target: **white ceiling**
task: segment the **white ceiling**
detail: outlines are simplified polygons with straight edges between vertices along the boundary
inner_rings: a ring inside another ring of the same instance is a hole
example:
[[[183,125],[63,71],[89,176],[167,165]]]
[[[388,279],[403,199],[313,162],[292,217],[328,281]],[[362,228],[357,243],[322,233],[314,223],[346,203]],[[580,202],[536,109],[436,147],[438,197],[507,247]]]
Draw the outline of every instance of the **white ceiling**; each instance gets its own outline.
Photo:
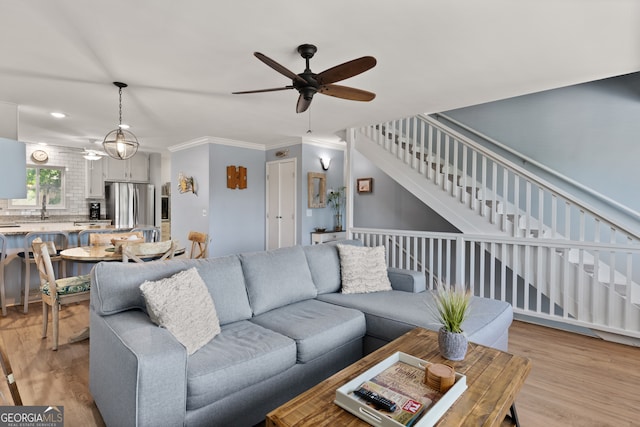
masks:
[[[130,84],[123,94],[123,119],[140,140],[141,150],[155,151],[205,136],[276,146],[302,137],[331,138],[340,129],[418,114],[436,112],[618,75],[640,70],[640,2],[636,0],[407,0],[403,1],[341,0],[196,1],[154,0],[0,0],[0,101],[18,104],[19,117],[18,136],[21,141],[87,146],[117,126],[118,93],[113,80]],[[377,93],[376,99],[366,104],[316,94],[309,113],[295,114],[297,94],[294,90],[235,96],[230,92],[285,86],[292,82],[256,59],[252,53],[258,50],[298,74],[304,70],[304,61],[295,50],[302,43],[314,43],[319,49],[310,66],[314,73],[367,54],[376,57],[379,64],[370,71],[339,83]],[[70,116],[61,120],[50,117],[50,111],[62,111]],[[310,118],[313,134],[307,134]]]

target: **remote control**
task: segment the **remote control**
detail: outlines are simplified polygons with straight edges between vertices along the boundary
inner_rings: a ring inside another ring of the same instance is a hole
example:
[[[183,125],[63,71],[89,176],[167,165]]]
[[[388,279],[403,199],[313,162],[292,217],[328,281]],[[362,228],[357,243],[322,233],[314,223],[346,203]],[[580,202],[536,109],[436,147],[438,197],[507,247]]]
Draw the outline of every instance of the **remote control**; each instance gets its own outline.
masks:
[[[396,403],[392,401],[383,397],[376,393],[361,387],[353,392],[360,397],[373,404],[376,408],[383,409],[389,412],[394,412],[397,408]]]

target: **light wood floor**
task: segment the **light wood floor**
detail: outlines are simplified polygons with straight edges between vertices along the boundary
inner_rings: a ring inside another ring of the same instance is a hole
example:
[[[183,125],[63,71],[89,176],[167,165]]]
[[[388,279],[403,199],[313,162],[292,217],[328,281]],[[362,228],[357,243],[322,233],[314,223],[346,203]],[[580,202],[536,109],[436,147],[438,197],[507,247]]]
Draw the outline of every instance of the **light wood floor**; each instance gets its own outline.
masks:
[[[640,348],[621,345],[583,336],[515,321],[510,330],[510,351],[533,360],[533,369],[515,402],[522,427],[553,426],[640,426]],[[88,390],[88,341],[74,344],[67,344],[68,337],[88,324],[88,303],[62,308],[61,317],[60,345],[57,353],[50,350],[51,340],[41,340],[41,310],[39,304],[32,304],[28,315],[24,315],[14,306],[6,318],[0,317],[1,337],[8,352],[24,405],[64,405],[66,426],[100,426],[104,424]],[[11,404],[11,399],[5,382],[0,383],[0,404]]]

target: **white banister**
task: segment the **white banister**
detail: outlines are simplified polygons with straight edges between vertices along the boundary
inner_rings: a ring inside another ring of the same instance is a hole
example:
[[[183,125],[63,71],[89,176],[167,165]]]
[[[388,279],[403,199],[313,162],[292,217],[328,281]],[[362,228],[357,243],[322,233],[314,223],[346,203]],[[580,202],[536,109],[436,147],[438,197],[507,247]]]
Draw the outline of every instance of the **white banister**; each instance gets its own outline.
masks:
[[[518,237],[480,235],[358,228],[349,229],[352,238],[359,239],[367,246],[385,245],[389,266],[411,269],[425,274],[429,289],[434,289],[434,281],[441,280],[450,285],[463,285],[479,296],[502,300],[511,303],[515,313],[569,324],[640,339],[640,309],[631,300],[640,287],[631,279],[634,268],[640,265],[640,246],[634,243],[603,243],[572,241],[564,239],[534,239]],[[608,262],[600,264],[596,262],[592,273],[586,273],[583,268],[588,256]],[[619,292],[619,276],[623,274],[628,296]],[[578,251],[578,261],[571,261],[570,251]],[[599,270],[607,268],[606,274],[600,275]]]
[[[478,131],[442,113],[439,113],[435,116],[444,118],[445,120],[466,131],[471,133],[509,153],[519,158],[523,161],[531,164],[557,178],[568,183],[590,195],[610,205],[614,206],[619,210],[637,219],[640,219],[640,213],[639,213],[620,203],[558,172],[517,151]]]

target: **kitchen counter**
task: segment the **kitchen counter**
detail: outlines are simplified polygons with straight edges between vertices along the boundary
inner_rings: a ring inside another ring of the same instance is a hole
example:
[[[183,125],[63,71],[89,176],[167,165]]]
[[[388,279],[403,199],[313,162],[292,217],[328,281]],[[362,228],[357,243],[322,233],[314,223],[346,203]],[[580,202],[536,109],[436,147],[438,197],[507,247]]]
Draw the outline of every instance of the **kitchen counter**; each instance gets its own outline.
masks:
[[[87,229],[114,228],[110,225],[110,221],[62,222],[50,222],[44,221],[42,222],[28,222],[6,223],[0,223],[0,232],[6,236],[19,235],[25,235],[30,232],[55,231],[65,231],[70,233],[79,232]]]
[[[22,280],[24,276],[24,266],[18,253],[24,250],[24,237],[31,232],[64,231],[69,234],[69,247],[77,247],[78,233],[84,230],[107,228],[117,230],[111,224],[111,220],[90,220],[85,217],[77,217],[53,218],[43,221],[38,221],[34,218],[6,218],[0,217],[0,232],[7,237],[7,257],[5,265],[4,275],[6,291],[5,295],[8,306],[16,305],[21,303],[21,292],[24,287]],[[29,288],[33,290],[39,288],[39,276],[34,264],[30,264],[31,271]],[[67,275],[75,275],[82,274],[79,267],[69,260],[67,264]]]

